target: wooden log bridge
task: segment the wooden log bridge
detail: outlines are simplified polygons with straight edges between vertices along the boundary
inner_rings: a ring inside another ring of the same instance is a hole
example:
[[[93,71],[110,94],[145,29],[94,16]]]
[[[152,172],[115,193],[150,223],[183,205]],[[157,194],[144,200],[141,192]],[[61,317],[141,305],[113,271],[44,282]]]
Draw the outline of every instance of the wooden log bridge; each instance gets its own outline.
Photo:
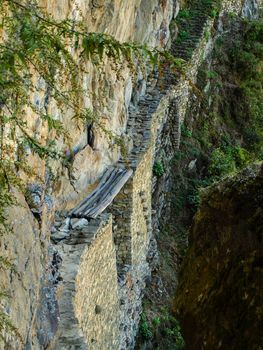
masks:
[[[131,176],[134,171],[130,169],[112,168],[106,171],[96,189],[92,192],[72,210],[69,213],[69,217],[74,218],[83,218],[88,219],[92,218],[94,219],[100,214],[111,204],[113,200]]]

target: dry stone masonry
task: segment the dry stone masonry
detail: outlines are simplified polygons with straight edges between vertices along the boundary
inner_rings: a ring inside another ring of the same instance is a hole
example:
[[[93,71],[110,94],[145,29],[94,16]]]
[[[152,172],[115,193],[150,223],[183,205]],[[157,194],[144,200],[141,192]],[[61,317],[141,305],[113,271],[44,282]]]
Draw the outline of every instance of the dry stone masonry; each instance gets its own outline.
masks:
[[[110,70],[105,72],[103,86],[107,84],[107,77],[111,75],[106,102],[110,104],[111,116],[118,115],[117,120],[111,119],[116,131],[124,130],[129,152],[126,156],[119,160],[119,155],[104,151],[105,142],[97,135],[94,148],[83,144],[76,153],[72,169],[73,178],[61,178],[56,193],[60,203],[67,204],[55,213],[49,197],[37,215],[44,214],[46,219],[38,223],[25,202],[22,209],[25,220],[21,228],[28,258],[20,256],[16,245],[12,248],[23,263],[23,269],[25,285],[21,285],[14,275],[4,282],[20,300],[27,300],[21,307],[14,300],[10,313],[19,329],[23,321],[22,334],[26,341],[23,347],[14,339],[9,338],[8,349],[40,350],[44,349],[59,350],[130,350],[134,348],[142,307],[142,302],[146,283],[151,277],[151,271],[158,263],[158,255],[154,234],[159,228],[164,213],[169,210],[170,167],[169,163],[180,142],[181,127],[199,67],[211,51],[213,40],[209,34],[213,29],[221,26],[201,1],[196,1],[192,7],[196,14],[188,23],[181,21],[181,27],[189,30],[189,37],[184,41],[172,40],[171,50],[174,55],[186,60],[184,74],[175,74],[165,67],[162,72],[153,71],[146,80],[143,76],[136,83],[136,89],[132,89],[132,82],[128,72],[121,84]],[[178,10],[178,1],[136,0],[132,6],[130,1],[104,1],[81,2],[81,10],[90,5],[93,13],[89,19],[93,29],[113,33],[119,40],[133,39],[166,45],[169,39],[169,24]],[[114,162],[116,169],[129,172],[130,176],[106,209],[99,215],[73,218],[68,209],[74,208],[86,195],[84,188],[93,181],[93,190],[98,186],[95,182]],[[254,0],[237,1],[223,0],[223,11],[229,11],[248,16],[255,16],[262,3]],[[98,92],[97,76],[95,71],[89,86],[94,87],[94,95],[100,96]],[[152,170],[158,162],[163,168],[161,176]],[[55,15],[60,18],[60,5],[54,5]],[[31,245],[26,244],[27,237],[25,233],[34,239]],[[50,230],[52,244],[47,248],[48,237]],[[151,23],[148,27],[141,26],[143,21]],[[34,270],[37,265],[43,266],[41,271]],[[48,1],[43,1],[45,7],[50,8]],[[96,14],[103,19],[100,24],[97,19]],[[135,32],[129,33],[129,24]],[[11,215],[19,217],[18,210]],[[19,220],[15,219],[17,232]],[[121,33],[122,23],[126,24]],[[126,21],[126,13],[131,15]],[[77,10],[73,13],[78,18]],[[50,221],[55,224],[50,228]],[[26,316],[22,317],[23,309]]]
[[[215,23],[215,19],[209,17],[204,8],[197,7],[196,11],[201,17],[197,15],[191,24],[191,34],[197,33],[181,46],[177,43],[172,43],[172,52],[187,60],[185,75],[174,77],[168,70],[164,72],[163,80],[153,74],[152,79],[148,81],[144,95],[139,99],[136,108],[130,108],[126,133],[133,143],[130,153],[116,165],[122,168],[130,167],[133,171],[133,175],[124,186],[111,205],[106,211],[112,214],[113,220],[112,224],[113,236],[94,238],[93,248],[86,247],[86,253],[82,253],[82,262],[79,266],[74,285],[72,317],[77,317],[79,324],[79,329],[74,330],[84,337],[87,347],[91,349],[133,349],[137,332],[142,307],[143,291],[157,257],[156,245],[154,241],[153,229],[158,229],[158,224],[167,201],[165,197],[165,193],[169,187],[169,175],[164,176],[162,185],[152,174],[154,161],[160,157],[163,150],[166,150],[167,159],[172,156],[172,150],[179,146],[180,140],[180,126],[184,118],[191,90],[191,86],[195,81],[199,66],[210,52],[212,43],[205,33],[210,33]],[[95,271],[98,263],[101,269],[100,276],[89,278],[89,271]],[[103,275],[105,279],[108,272],[111,273],[111,283],[106,283],[100,279]],[[153,207],[152,198],[158,203],[157,208],[152,212]],[[97,262],[94,257],[96,244],[97,246]],[[108,300],[103,299],[103,295],[108,295]],[[170,133],[166,134],[168,124]],[[102,322],[108,318],[107,324]],[[100,218],[102,224],[105,218]],[[87,225],[87,231],[92,222]],[[99,303],[99,295],[102,299]]]
[[[118,296],[117,273],[115,260],[116,254],[112,234],[112,221],[110,215],[104,215],[98,220],[93,220],[89,222],[85,220],[72,219],[70,236],[56,245],[57,253],[60,257],[62,262],[60,272],[63,279],[63,287],[61,284],[61,295],[59,299],[59,303],[60,321],[53,347],[55,349],[87,349],[87,340],[88,338],[89,349],[102,349],[106,340],[109,349],[119,349],[119,305]]]

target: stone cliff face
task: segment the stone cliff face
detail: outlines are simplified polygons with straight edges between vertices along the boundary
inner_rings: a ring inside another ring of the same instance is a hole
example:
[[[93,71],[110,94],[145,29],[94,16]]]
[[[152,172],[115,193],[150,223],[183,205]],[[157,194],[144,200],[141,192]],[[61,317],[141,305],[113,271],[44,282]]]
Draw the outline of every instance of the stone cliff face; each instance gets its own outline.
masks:
[[[162,180],[152,173],[153,163],[162,157],[162,148],[167,150],[167,165],[172,151],[178,147],[180,140],[180,125],[183,120],[191,91],[190,80],[195,83],[198,67],[209,52],[211,43],[204,34],[211,30],[216,21],[204,11],[201,22],[193,25],[193,32],[198,29],[198,35],[184,45],[181,51],[177,44],[171,46],[175,54],[187,59],[187,77],[175,77],[165,70],[163,80],[155,72],[147,77],[139,70],[136,79],[125,64],[121,68],[121,79],[107,62],[98,70],[88,63],[85,68],[90,73],[81,77],[88,96],[82,105],[94,110],[108,128],[124,138],[129,152],[126,161],[120,159],[120,150],[99,129],[91,125],[86,128],[76,128],[69,110],[60,114],[56,105],[50,99],[47,109],[66,125],[72,140],[69,148],[74,156],[71,170],[65,169],[59,160],[50,164],[56,180],[50,192],[36,182],[30,185],[27,200],[20,193],[16,194],[20,205],[10,209],[10,220],[15,234],[1,244],[2,254],[14,261],[18,273],[4,272],[0,287],[8,291],[12,298],[3,302],[5,309],[20,332],[24,345],[8,334],[6,341],[0,345],[4,349],[40,350],[45,349],[133,349],[142,307],[142,300],[146,282],[150,278],[151,270],[159,263],[153,234],[158,228],[160,218],[168,207],[165,195],[169,186],[169,170]],[[44,1],[40,4],[56,18],[62,19],[67,17],[85,20],[90,31],[104,32],[112,35],[121,41],[131,40],[162,48],[172,44],[169,27],[171,21],[178,13],[179,5],[177,1],[168,0],[104,1]],[[127,167],[127,160],[133,174],[106,212],[95,220],[72,219],[68,218],[68,211],[96,186],[98,180],[106,168],[114,164],[121,168]],[[48,176],[45,164],[33,155],[29,155],[30,162],[38,171],[40,176]],[[44,139],[50,136],[44,126],[37,120],[31,120],[37,136]],[[224,9],[240,13],[244,8],[244,2],[235,3],[223,0]],[[33,96],[39,103],[43,103],[44,96]],[[57,145],[63,149],[63,140]],[[257,7],[253,0],[253,9]]]
[[[65,1],[41,1],[41,5],[54,17],[61,20],[67,18],[84,21],[87,26],[88,32],[102,32],[113,36],[120,41],[134,41],[138,43],[146,43],[150,46],[164,48],[168,43],[170,36],[169,25],[174,14],[174,5],[172,0],[163,1],[153,0],[148,1],[142,0],[131,1],[75,1],[71,2]],[[118,147],[97,127],[93,126],[89,128],[76,127],[76,123],[72,119],[71,111],[66,111],[61,115],[51,99],[48,108],[63,123],[69,132],[71,138],[70,151],[74,153],[74,158],[71,172],[65,172],[58,161],[52,165],[52,170],[58,178],[54,187],[55,196],[60,205],[67,205],[71,199],[79,198],[80,193],[86,190],[87,185],[94,182],[108,166],[115,163],[121,157]],[[128,119],[128,108],[135,107],[138,102],[139,97],[145,93],[146,81],[138,67],[138,75],[137,79],[124,62],[117,73],[107,59],[98,70],[89,63],[81,63],[89,74],[83,73],[81,77],[83,86],[86,91],[83,106],[92,109],[105,125],[112,132],[126,137],[125,133]],[[88,133],[92,133],[93,142],[88,142]],[[40,125],[36,133],[43,133],[43,126]],[[127,148],[131,147],[131,140],[127,139]],[[48,137],[44,133],[43,138]]]
[[[62,115],[54,102],[48,95],[48,89],[45,96],[35,94],[31,99],[40,106],[48,101],[47,110],[65,125],[71,139],[69,150],[74,156],[71,172],[64,168],[60,161],[55,161],[50,164],[52,173],[56,179],[52,186],[52,197],[46,194],[45,186],[37,181],[29,187],[27,203],[21,194],[17,194],[19,206],[10,210],[10,221],[15,234],[9,239],[3,238],[3,255],[13,261],[18,273],[6,271],[1,279],[1,288],[9,293],[13,298],[8,301],[3,301],[4,307],[22,336],[24,346],[17,340],[7,336],[8,342],[4,345],[8,349],[45,349],[52,340],[58,328],[59,311],[57,303],[60,293],[56,286],[62,278],[58,272],[62,257],[50,244],[50,234],[54,220],[54,212],[65,207],[70,208],[91,190],[86,188],[98,179],[106,168],[117,162],[120,156],[120,151],[99,128],[88,126],[84,128],[76,125],[69,110],[65,110]],[[90,32],[104,32],[113,36],[120,41],[133,41],[163,48],[168,44],[170,36],[169,25],[177,7],[172,0],[164,1],[153,0],[119,1],[40,1],[39,3],[45,10],[57,19],[71,18],[77,20],[84,20]],[[146,85],[146,78],[138,68],[137,78],[124,63],[117,73],[106,60],[99,70],[94,68],[91,63],[86,63],[85,70],[90,73],[82,75],[83,86],[87,93],[83,106],[92,109],[103,121],[108,129],[124,138],[128,149],[132,148],[132,141],[126,132],[129,110],[135,109],[141,96],[145,95]],[[32,127],[35,137],[43,142],[50,136],[44,123],[33,116],[28,116],[28,122]],[[28,160],[40,178],[47,176],[45,182],[49,177],[45,163],[35,155],[29,153]],[[115,291],[117,287],[117,278],[114,278],[114,271],[105,269],[115,282]],[[58,148],[65,150],[64,141],[59,139]],[[105,301],[111,292],[105,288]],[[76,265],[73,277],[73,281],[80,265]],[[83,252],[77,249],[78,261]],[[92,277],[99,279],[100,271]],[[112,263],[116,270],[116,263],[112,256]],[[109,264],[105,255],[104,265]],[[108,238],[113,243],[110,231]],[[68,267],[75,264],[70,260]],[[114,306],[117,302],[117,295],[115,295]],[[32,212],[32,202],[34,209],[35,217]],[[94,140],[89,142],[90,134]],[[95,287],[94,292],[101,293]],[[114,320],[107,320],[109,325]],[[116,321],[119,316],[116,311]],[[131,337],[135,336],[134,330]],[[116,249],[112,246],[112,252]],[[61,255],[65,256],[64,250]],[[117,321],[116,327],[120,326]]]
[[[187,349],[260,349],[263,341],[261,327],[263,321],[262,298],[263,281],[262,276],[262,243],[263,225],[262,206],[263,172],[262,164],[257,164],[246,169],[234,177],[228,179],[210,188],[203,193],[202,203],[195,217],[191,232],[191,237],[190,247],[182,270],[181,281],[177,291],[177,296],[174,306],[175,311],[179,313]]]

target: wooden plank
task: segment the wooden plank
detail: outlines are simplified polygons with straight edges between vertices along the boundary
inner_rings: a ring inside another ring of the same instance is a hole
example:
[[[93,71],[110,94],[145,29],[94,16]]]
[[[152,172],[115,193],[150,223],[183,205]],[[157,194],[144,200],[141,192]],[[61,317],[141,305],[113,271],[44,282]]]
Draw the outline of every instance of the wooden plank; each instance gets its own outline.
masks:
[[[88,205],[86,208],[86,210],[81,213],[87,215],[89,211],[90,211],[100,203],[103,199],[114,187],[118,182],[121,177],[122,174],[120,172],[119,174],[115,174],[117,175],[107,183],[107,185],[104,190],[101,196],[99,196],[95,199],[97,200],[93,202],[92,205]]]
[[[92,199],[87,198],[87,200],[84,206],[82,206],[76,213],[75,211],[75,215],[83,215],[83,213],[85,213],[88,208],[88,207],[92,207],[96,205],[96,204],[99,200],[101,196],[102,193],[102,196],[104,192],[108,190],[107,189],[112,182],[113,181],[117,178],[118,174],[118,171],[114,170],[109,177],[105,183],[101,187],[100,184],[97,188],[97,191],[95,195],[94,195]]]
[[[85,197],[78,205],[69,212],[69,216],[72,216],[74,212],[75,213],[84,205],[86,205],[87,199],[87,197]],[[102,177],[100,183],[104,184],[107,180],[107,178],[111,175],[112,171],[112,169],[108,169]],[[95,188],[88,196],[88,198],[92,199],[95,196],[97,192],[97,188]]]
[[[111,204],[113,200],[120,191],[124,185],[128,180],[131,176],[133,172],[132,170],[128,170],[122,177],[118,182],[102,201],[100,202],[98,206],[90,211],[89,212],[88,214],[85,214],[85,217],[94,218],[94,219],[100,214]]]
[[[126,170],[118,168],[111,168],[106,171],[96,189],[95,189],[83,200],[73,209],[69,213],[69,217],[86,218],[96,218],[100,214],[110,205],[114,198],[119,192],[124,185],[129,179],[133,172],[132,170]]]
[[[69,212],[69,216],[71,217],[72,215],[77,214],[81,209],[87,205],[87,201],[92,201],[94,197],[98,194],[98,187],[100,187],[102,184],[102,188],[106,185],[109,178],[114,174],[114,170],[112,169],[108,169],[102,177],[102,178],[99,184],[90,194],[86,197],[74,208]]]

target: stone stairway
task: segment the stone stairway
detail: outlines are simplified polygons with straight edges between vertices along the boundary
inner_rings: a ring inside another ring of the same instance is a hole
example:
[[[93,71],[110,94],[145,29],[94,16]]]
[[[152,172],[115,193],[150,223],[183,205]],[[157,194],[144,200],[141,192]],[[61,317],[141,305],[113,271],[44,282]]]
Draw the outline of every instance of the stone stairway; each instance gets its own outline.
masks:
[[[143,154],[147,148],[151,139],[151,125],[153,116],[157,109],[163,97],[167,96],[169,90],[170,90],[177,85],[180,79],[179,74],[173,74],[169,68],[164,68],[161,77],[155,74],[152,80],[148,81],[145,94],[140,99],[135,109],[134,106],[129,109],[129,116],[127,126],[127,133],[133,141],[133,147],[126,160],[120,160],[119,164],[123,164],[128,161],[130,166],[134,168],[140,158],[140,154]],[[203,0],[201,2],[197,0],[189,11],[189,18],[178,18],[179,33],[179,37],[172,41],[170,52],[176,57],[186,61],[186,63],[190,61],[194,51],[198,46],[204,34],[208,20],[213,8],[213,0]],[[187,32],[190,36],[183,40],[180,39],[180,32]],[[181,137],[177,137],[178,141]]]
[[[189,10],[180,16],[180,11],[177,18],[177,22],[179,30],[179,34],[176,40],[173,41],[171,47],[171,51],[174,56],[187,60],[191,59],[192,53],[194,49],[198,46],[200,40],[204,34],[205,25],[208,18],[212,15],[213,7],[213,1],[205,0],[201,1],[196,1]]]
[[[162,208],[158,212],[158,216],[152,213],[152,195],[154,177],[152,171],[153,165],[156,155],[162,147],[165,136],[165,126],[168,120],[173,120],[172,140],[174,140],[173,149],[179,148],[180,138],[180,124],[184,117],[185,110],[182,110],[180,106],[186,106],[191,87],[185,76],[176,75],[168,68],[164,68],[158,78],[154,77],[147,84],[145,94],[141,97],[136,106],[132,106],[129,111],[129,116],[126,133],[133,142],[133,146],[129,154],[118,162],[118,166],[123,167],[130,166],[133,170],[133,175],[113,202],[109,210],[113,216],[113,235],[116,248],[117,268],[119,283],[119,293],[122,301],[120,305],[120,321],[124,328],[124,332],[121,342],[121,350],[133,348],[142,305],[142,291],[145,287],[145,281],[150,275],[149,264],[156,265],[156,245],[154,241],[152,232]],[[198,25],[199,32],[186,42],[182,50],[185,54],[190,39],[193,49],[190,56],[184,56],[186,60],[185,67],[191,71],[189,78],[194,80],[197,73],[198,63],[201,59],[204,42],[201,43],[202,49],[198,48],[206,29],[210,25],[211,19],[205,15]],[[172,44],[172,53],[174,46],[176,42]],[[167,158],[172,157],[168,153]],[[193,63],[190,62],[193,56]],[[197,64],[195,61],[197,56]]]
[[[157,80],[153,78],[148,81],[145,94],[140,99],[136,107],[133,106],[129,108],[129,114],[126,132],[132,140],[133,144],[132,150],[127,157],[127,160],[122,158],[119,162],[119,164],[126,164],[128,163],[131,168],[135,168],[151,142],[152,141],[151,132],[153,117],[163,99],[167,98],[167,95],[171,89],[178,81],[178,76],[175,76],[168,68],[164,68],[162,73],[163,77]]]
[[[91,319],[97,320],[102,314],[96,315],[98,310],[85,320],[77,320],[74,311],[73,298],[79,293],[75,285],[78,272],[78,264],[83,263],[83,272],[94,263],[90,256],[96,242],[103,246],[106,238],[111,249],[111,257],[103,256],[107,249],[102,250],[100,264],[95,264],[98,269],[97,274],[101,274],[104,270],[98,270],[103,267],[107,272],[107,276],[118,273],[118,283],[116,278],[116,289],[113,281],[107,283],[107,287],[114,286],[114,293],[120,297],[114,301],[114,307],[119,310],[116,332],[119,326],[120,342],[116,349],[126,350],[133,348],[142,309],[142,298],[146,279],[150,274],[149,262],[147,258],[150,254],[154,260],[155,252],[149,252],[153,236],[152,234],[153,222],[158,217],[152,218],[152,192],[153,178],[152,169],[155,158],[162,146],[163,131],[167,121],[173,119],[172,137],[175,142],[174,148],[179,147],[180,137],[180,124],[183,119],[185,111],[179,108],[186,105],[191,88],[185,76],[174,75],[168,67],[162,69],[161,75],[154,74],[147,83],[145,94],[139,100],[136,105],[130,106],[126,133],[133,143],[130,153],[119,161],[116,166],[122,169],[131,168],[134,172],[105,212],[112,214],[113,222],[107,224],[108,230],[112,227],[114,243],[111,239],[111,232],[105,233],[99,223],[105,221],[104,214],[100,215],[97,220],[91,219],[87,222],[78,215],[78,219],[65,218],[65,225],[55,230],[53,240],[56,244],[63,260],[66,264],[62,270],[62,277],[64,281],[64,289],[62,301],[61,329],[61,335],[57,338],[58,349],[62,349],[65,344],[72,344],[72,349],[81,349],[86,340],[90,349],[97,349],[91,335],[96,329],[97,325],[89,323]],[[171,52],[176,56],[186,60],[185,67],[192,72],[189,78],[195,78],[199,61],[195,62],[197,56],[200,61],[201,52],[198,48],[210,19],[203,7],[197,7],[193,10],[197,15],[186,20],[180,19],[180,31],[189,30],[189,37],[180,43],[175,39],[171,46]],[[94,277],[94,286],[89,284],[87,298],[91,304],[97,298],[93,294],[99,287]],[[66,338],[63,334],[63,327],[70,330],[70,323],[73,319],[74,330]],[[111,311],[105,309],[105,320],[111,317]],[[67,270],[71,265],[71,260],[74,267],[69,276]],[[85,336],[78,327],[78,321],[82,324],[81,329],[85,329]],[[67,305],[67,293],[70,293],[71,302]],[[113,259],[114,254],[116,261],[108,263],[108,259]],[[86,260],[81,258],[84,251],[87,256]],[[108,266],[112,266],[112,271],[107,271]],[[77,345],[79,336],[81,345]],[[118,270],[114,270],[117,262]],[[101,336],[106,336],[107,330]],[[91,277],[96,276],[93,272]]]

